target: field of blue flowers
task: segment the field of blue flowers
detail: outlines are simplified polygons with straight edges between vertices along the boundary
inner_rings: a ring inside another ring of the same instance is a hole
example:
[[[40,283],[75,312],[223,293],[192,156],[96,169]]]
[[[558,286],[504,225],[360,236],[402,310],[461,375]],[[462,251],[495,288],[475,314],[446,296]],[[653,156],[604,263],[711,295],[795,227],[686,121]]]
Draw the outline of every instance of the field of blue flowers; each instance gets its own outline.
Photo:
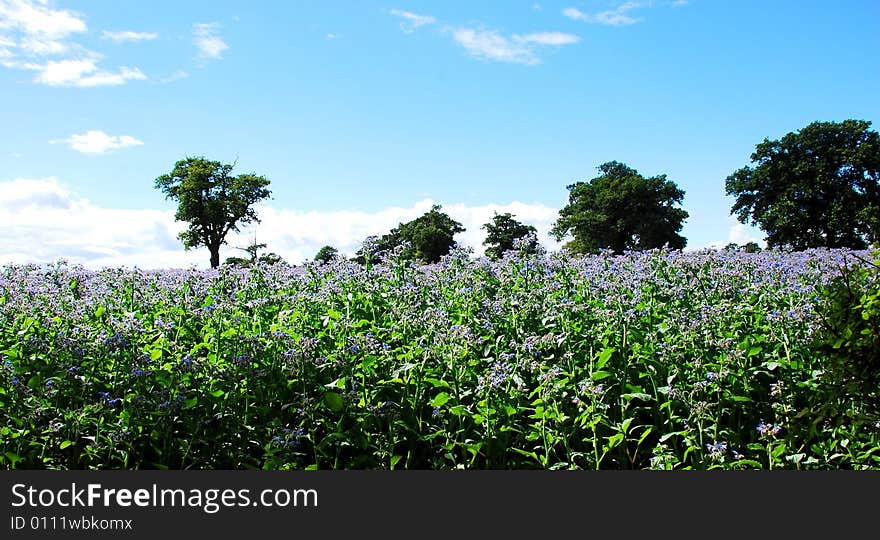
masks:
[[[419,265],[394,255],[367,266],[347,261],[291,267],[283,264],[198,270],[87,269],[62,262],[51,265],[10,265],[0,268],[0,405],[5,420],[0,428],[0,464],[3,468],[338,469],[540,468],[545,469],[859,469],[880,467],[880,422],[874,405],[855,398],[820,407],[816,399],[827,385],[825,359],[814,345],[822,334],[821,291],[857,259],[846,250],[650,252],[571,257],[563,254],[508,254],[497,263],[457,249],[436,265]]]

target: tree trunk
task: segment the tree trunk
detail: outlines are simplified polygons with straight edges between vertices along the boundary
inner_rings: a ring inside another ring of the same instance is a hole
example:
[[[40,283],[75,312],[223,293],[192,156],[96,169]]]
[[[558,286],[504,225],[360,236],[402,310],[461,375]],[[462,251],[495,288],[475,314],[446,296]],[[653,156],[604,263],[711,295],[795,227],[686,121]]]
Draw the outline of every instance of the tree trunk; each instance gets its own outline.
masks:
[[[219,266],[220,262],[219,249],[219,245],[215,246],[208,246],[210,253],[210,260],[211,268],[216,268]]]

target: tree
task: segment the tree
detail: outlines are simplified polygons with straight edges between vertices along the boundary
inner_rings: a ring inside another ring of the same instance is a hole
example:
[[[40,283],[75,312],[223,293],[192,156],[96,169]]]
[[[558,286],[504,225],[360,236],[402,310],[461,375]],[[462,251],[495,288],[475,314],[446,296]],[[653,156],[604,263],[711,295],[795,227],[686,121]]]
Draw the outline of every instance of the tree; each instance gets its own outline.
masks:
[[[768,247],[788,245],[796,249],[815,247],[841,247],[862,248],[880,239],[880,139],[877,132],[868,130],[872,122],[857,120],[846,120],[842,122],[814,122],[797,132],[788,133],[779,140],[764,139],[750,156],[753,166],[745,166],[726,178],[726,193],[737,197],[731,211],[743,223],[757,224],[766,234]]]
[[[487,231],[487,237],[483,243],[486,247],[486,255],[494,259],[502,258],[503,252],[514,249],[514,241],[530,234],[537,235],[535,227],[521,223],[515,219],[511,213],[498,214],[496,211],[491,222],[487,223],[481,227]],[[533,237],[526,248],[526,253],[534,253],[537,248],[537,240]]]
[[[238,231],[240,225],[259,221],[253,206],[258,202],[270,196],[269,181],[265,177],[252,174],[231,175],[234,165],[207,160],[203,157],[188,157],[177,162],[170,173],[158,177],[155,181],[155,187],[163,192],[167,199],[175,199],[179,204],[175,217],[177,221],[188,221],[190,226],[178,236],[187,250],[202,245],[209,249],[211,268],[219,266],[219,247],[226,243],[226,235],[231,231]]]
[[[760,247],[756,242],[751,241],[741,246],[739,244],[732,242],[727,244],[723,249],[726,251],[737,251],[741,250],[747,253],[758,253],[762,251]]]
[[[464,226],[441,211],[442,207],[435,204],[430,211],[411,221],[400,224],[388,233],[378,238],[370,237],[359,252],[356,260],[362,263],[367,256],[371,258],[381,251],[388,251],[398,247],[405,243],[408,245],[403,255],[408,258],[420,259],[427,263],[434,263],[439,261],[442,256],[447,254],[455,244],[454,235],[465,231]]]
[[[619,253],[625,250],[642,250],[668,246],[678,250],[685,247],[686,239],[678,234],[689,213],[673,206],[682,202],[685,193],[663,175],[646,178],[630,167],[615,160],[597,167],[601,174],[588,182],[579,182],[567,186],[569,193],[569,203],[560,210],[558,218],[550,232],[560,241],[569,234],[574,238],[564,246],[573,253],[594,253],[604,248],[609,248]]]
[[[261,255],[258,254],[260,249],[268,246],[264,243],[257,243],[255,235],[252,243],[248,246],[244,248],[239,247],[235,248],[246,252],[250,255],[248,259],[237,257],[229,257],[223,262],[228,265],[251,266],[261,263],[268,265],[273,265],[283,261],[283,258],[273,252],[265,253]]]
[[[317,262],[323,263],[327,263],[337,258],[339,254],[337,249],[328,245],[324,245],[326,246],[321,247],[313,259]]]

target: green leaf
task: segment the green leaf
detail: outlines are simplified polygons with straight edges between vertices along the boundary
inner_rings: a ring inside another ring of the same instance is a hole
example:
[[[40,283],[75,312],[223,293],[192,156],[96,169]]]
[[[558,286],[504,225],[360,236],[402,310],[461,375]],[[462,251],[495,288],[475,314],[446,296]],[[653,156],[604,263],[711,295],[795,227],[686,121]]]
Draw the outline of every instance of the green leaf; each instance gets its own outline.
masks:
[[[612,356],[616,349],[613,347],[602,349],[602,351],[598,356],[596,366],[596,370],[601,370],[604,366],[609,360]]]
[[[332,411],[337,413],[343,410],[344,406],[343,397],[342,399],[341,395],[335,392],[327,392],[324,396],[324,402],[327,407]]]
[[[607,437],[608,443],[606,447],[607,450],[613,449],[617,446],[622,442],[624,438],[624,434],[620,433]]]
[[[447,403],[451,398],[449,394],[445,392],[440,392],[430,403],[432,407],[441,407]]]
[[[60,449],[64,450],[65,449],[74,444],[73,441],[68,440],[64,440],[60,445]]]

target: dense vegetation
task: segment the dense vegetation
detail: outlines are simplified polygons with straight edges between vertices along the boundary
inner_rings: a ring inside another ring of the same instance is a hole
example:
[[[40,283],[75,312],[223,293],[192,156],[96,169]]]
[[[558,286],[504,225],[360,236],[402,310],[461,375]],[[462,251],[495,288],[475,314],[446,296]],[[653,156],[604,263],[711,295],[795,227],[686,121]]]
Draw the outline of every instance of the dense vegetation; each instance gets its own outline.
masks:
[[[843,250],[682,252],[658,250],[577,257],[509,252],[498,262],[455,250],[434,265],[419,265],[400,256],[403,246],[380,264],[361,265],[339,258],[297,269],[284,265],[225,266],[207,271],[115,269],[93,271],[62,263],[50,266],[12,265],[0,268],[0,403],[6,419],[0,429],[0,466],[7,468],[663,468],[878,468],[880,464],[880,427],[876,389],[853,386],[855,374],[876,373],[877,272],[868,263],[869,253]],[[826,292],[846,285],[852,293],[848,302]],[[874,359],[853,363],[854,353],[874,350]]]
[[[753,166],[746,166],[734,172],[725,181],[726,193],[737,197],[731,211],[743,223],[758,224],[766,233],[768,246],[788,245],[798,250],[813,247],[845,247],[859,249],[880,242],[880,134],[869,129],[872,122],[861,120],[846,120],[842,122],[813,122],[797,132],[791,132],[778,140],[766,139],[757,145],[751,159]]]

